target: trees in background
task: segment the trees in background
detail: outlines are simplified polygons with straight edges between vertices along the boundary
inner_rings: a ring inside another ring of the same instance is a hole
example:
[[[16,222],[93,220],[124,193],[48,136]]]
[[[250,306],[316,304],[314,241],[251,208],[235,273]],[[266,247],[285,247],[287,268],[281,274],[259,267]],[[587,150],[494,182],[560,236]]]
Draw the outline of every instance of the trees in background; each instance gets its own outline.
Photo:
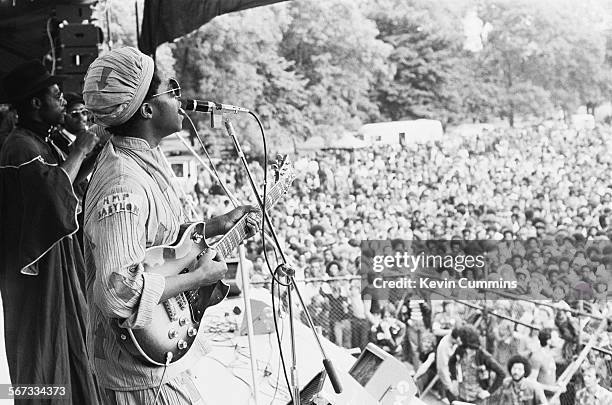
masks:
[[[482,51],[473,56],[474,71],[484,82],[492,84],[493,90],[491,104],[499,115],[508,119],[512,126],[516,115],[544,116],[553,109],[562,109],[566,114],[582,104],[602,102],[604,93],[609,93],[609,65],[605,59],[606,53],[605,12],[595,1],[573,2],[562,0],[519,1],[513,0],[492,0],[485,3],[479,11],[482,19],[490,23],[492,27]]]
[[[572,112],[580,104],[594,106],[611,97],[612,31],[607,29],[611,15],[600,0],[575,1],[571,0],[441,0],[437,2],[422,0],[294,0],[288,2],[221,16],[158,52],[158,61],[165,72],[176,73],[186,95],[251,107],[259,114],[273,144],[286,148],[315,134],[330,137],[372,121],[431,118],[447,123],[505,118],[513,125],[516,116],[545,117],[554,111]],[[135,44],[135,37],[127,25],[130,8],[124,5],[117,11],[115,1],[111,6],[111,23],[117,25],[114,43]],[[252,119],[235,117],[235,125],[251,139],[259,135]],[[466,30],[476,30],[477,47],[466,47]],[[203,116],[195,116],[199,126],[206,127]],[[479,24],[465,25],[467,16]]]
[[[392,71],[391,75],[381,77],[374,89],[375,99],[383,116],[388,119],[395,120],[422,118],[440,119],[445,122],[454,118],[460,100],[455,88],[460,43],[457,36],[453,36],[439,28],[427,9],[417,7],[409,2],[401,1],[382,1],[373,3],[368,14],[375,21],[379,31],[379,38],[392,47],[392,51],[386,62]]]

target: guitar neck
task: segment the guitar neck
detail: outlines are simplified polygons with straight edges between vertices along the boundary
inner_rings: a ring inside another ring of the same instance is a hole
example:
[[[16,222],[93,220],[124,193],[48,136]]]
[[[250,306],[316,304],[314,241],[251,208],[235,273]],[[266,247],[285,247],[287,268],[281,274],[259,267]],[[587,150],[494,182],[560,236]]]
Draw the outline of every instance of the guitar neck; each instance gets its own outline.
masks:
[[[246,215],[236,223],[232,229],[228,232],[215,244],[214,248],[221,253],[222,257],[228,257],[232,252],[247,236],[246,227]],[[266,212],[277,203],[285,189],[281,186],[282,181],[279,181],[271,188],[266,199]]]

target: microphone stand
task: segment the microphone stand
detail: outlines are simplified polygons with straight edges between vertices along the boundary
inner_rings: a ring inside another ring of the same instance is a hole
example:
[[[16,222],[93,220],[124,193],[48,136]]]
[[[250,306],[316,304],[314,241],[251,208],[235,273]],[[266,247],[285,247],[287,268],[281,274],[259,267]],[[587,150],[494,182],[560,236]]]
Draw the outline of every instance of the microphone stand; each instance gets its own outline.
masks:
[[[291,372],[291,390],[293,394],[293,405],[300,405],[300,389],[298,381],[296,347],[295,341],[294,318],[292,298],[291,290],[295,291],[306,316],[310,328],[320,349],[323,359],[323,364],[325,368],[336,393],[342,393],[342,388],[334,369],[333,365],[326,354],[315,328],[311,317],[305,304],[295,281],[295,270],[288,265],[287,259],[279,242],[276,232],[266,211],[250,170],[243,151],[237,138],[233,126],[229,120],[225,120],[224,123],[228,133],[232,140],[236,151],[242,163],[247,174],[248,179],[262,213],[264,219],[269,229],[275,244],[280,254],[281,262],[279,266],[287,280],[289,285],[287,290],[291,341],[291,355],[292,359]]]
[[[253,338],[254,334],[253,325],[252,310],[250,300],[250,285],[247,276],[247,270],[245,264],[246,259],[245,254],[245,249],[243,244],[239,244],[238,249],[239,256],[240,274],[242,284],[243,298],[245,308],[244,317],[246,317],[247,333],[248,331],[247,339],[251,352],[254,352],[254,343]],[[209,174],[218,180],[220,185],[230,200],[234,208],[238,207],[238,201],[234,195],[227,187],[224,183],[221,178],[217,178],[216,173],[212,171],[204,161],[186,141],[177,132],[176,136],[200,163],[204,167],[208,170]],[[259,399],[256,364],[252,361],[250,362],[252,385],[251,387],[255,404],[259,404]],[[196,132],[197,139],[201,141],[199,137]],[[202,142],[202,147],[205,147]]]

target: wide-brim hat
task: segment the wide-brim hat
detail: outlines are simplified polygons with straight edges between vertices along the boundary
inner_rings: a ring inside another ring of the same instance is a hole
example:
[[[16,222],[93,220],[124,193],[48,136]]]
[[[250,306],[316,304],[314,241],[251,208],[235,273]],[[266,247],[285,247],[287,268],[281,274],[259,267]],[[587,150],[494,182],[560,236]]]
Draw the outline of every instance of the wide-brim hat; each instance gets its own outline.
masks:
[[[0,103],[13,103],[23,100],[52,85],[61,83],[64,79],[62,76],[51,75],[43,65],[39,61],[33,60],[18,66],[3,76],[0,82]]]

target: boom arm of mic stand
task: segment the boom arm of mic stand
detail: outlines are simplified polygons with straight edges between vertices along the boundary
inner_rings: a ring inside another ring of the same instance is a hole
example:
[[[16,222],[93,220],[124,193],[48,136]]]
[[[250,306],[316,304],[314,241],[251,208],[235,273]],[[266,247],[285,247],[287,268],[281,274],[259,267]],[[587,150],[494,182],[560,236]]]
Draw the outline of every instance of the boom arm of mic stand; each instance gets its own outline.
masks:
[[[228,134],[232,139],[233,143],[246,171],[248,179],[262,213],[265,223],[268,227],[281,257],[283,270],[285,270],[290,281],[298,296],[301,305],[308,321],[310,328],[323,356],[323,364],[329,376],[335,391],[338,394],[342,392],[342,388],[330,359],[327,357],[313,323],[307,307],[304,302],[295,281],[294,274],[294,270],[287,266],[287,259],[279,242],[278,237],[264,206],[261,197],[258,193],[252,174],[247,164],[246,159],[238,141],[233,127],[230,121],[226,119],[225,124]],[[294,364],[295,366],[295,349],[294,334],[292,330],[292,348]],[[294,397],[294,404],[299,405],[299,387],[297,387],[297,397]],[[293,323],[293,317],[290,315],[290,322]],[[292,313],[292,303],[289,308]],[[298,381],[295,381],[296,386]]]

